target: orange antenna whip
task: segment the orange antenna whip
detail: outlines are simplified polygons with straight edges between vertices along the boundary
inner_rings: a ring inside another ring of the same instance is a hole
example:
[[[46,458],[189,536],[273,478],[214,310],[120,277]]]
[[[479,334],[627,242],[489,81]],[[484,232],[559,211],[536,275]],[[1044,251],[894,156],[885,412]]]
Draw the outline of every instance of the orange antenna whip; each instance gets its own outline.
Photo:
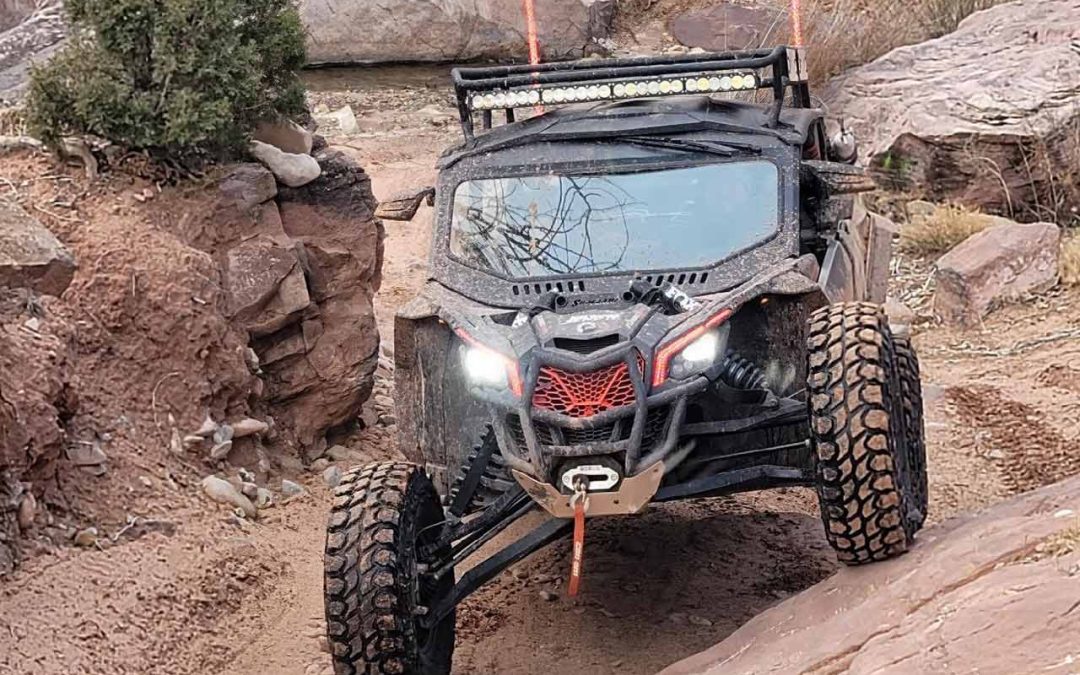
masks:
[[[527,35],[530,64],[535,65],[540,63],[540,51],[534,4],[534,0],[524,0],[524,5],[527,28]]]
[[[803,47],[803,31],[802,26],[800,0],[790,0],[790,9],[793,47]]]

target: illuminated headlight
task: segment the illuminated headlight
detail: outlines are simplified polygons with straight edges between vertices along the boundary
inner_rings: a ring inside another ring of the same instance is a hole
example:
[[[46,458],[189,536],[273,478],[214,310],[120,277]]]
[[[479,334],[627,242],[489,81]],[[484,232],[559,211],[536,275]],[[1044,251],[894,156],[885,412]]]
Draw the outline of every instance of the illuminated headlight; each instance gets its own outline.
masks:
[[[720,354],[723,340],[720,330],[712,330],[703,334],[688,345],[677,355],[672,359],[670,370],[670,377],[677,379],[683,379],[702,371],[713,365]]]
[[[505,361],[501,356],[490,350],[475,346],[464,346],[461,352],[462,367],[468,380],[475,385],[501,389],[507,388],[508,384],[507,370]]]

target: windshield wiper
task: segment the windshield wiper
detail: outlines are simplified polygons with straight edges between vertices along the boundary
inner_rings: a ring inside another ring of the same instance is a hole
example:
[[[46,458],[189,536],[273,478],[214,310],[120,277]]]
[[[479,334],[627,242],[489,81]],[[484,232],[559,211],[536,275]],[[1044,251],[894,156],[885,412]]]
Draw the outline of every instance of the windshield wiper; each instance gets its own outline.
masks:
[[[753,154],[760,154],[762,149],[758,146],[736,142],[703,140],[693,140],[659,136],[641,135],[633,135],[612,138],[613,142],[623,141],[643,145],[653,145],[666,148],[709,153],[724,156],[732,156],[733,151],[743,152]]]

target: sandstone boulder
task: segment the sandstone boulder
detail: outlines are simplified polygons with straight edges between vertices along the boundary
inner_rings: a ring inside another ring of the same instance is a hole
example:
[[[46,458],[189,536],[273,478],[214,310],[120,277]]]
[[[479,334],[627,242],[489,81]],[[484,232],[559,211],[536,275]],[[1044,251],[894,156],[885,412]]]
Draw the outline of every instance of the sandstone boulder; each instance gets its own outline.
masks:
[[[0,102],[18,100],[25,89],[31,65],[52,55],[61,44],[68,31],[61,0],[4,0],[0,5]]]
[[[267,387],[266,395],[273,417],[292,429],[298,442],[308,448],[318,444],[327,430],[356,419],[372,388],[380,343],[371,300],[381,281],[383,234],[381,222],[373,216],[376,205],[369,178],[360,166],[341,152],[330,148],[314,155],[322,170],[319,178],[299,189],[283,188],[279,196],[283,235],[296,246],[311,304],[295,320],[269,334],[254,336],[253,346],[258,354]]]
[[[1080,61],[1075,50],[1080,28],[1080,11],[1075,0],[1015,0],[969,16],[954,33],[920,44],[899,48],[868,64],[853,69],[831,81],[821,94],[833,116],[842,117],[859,139],[862,155],[891,187],[922,193],[935,201],[954,201],[1013,216],[1050,220],[1050,212],[1062,213],[1080,205],[1080,195],[1075,178],[1080,159],[1080,107],[1076,103],[1080,88]]]
[[[62,294],[72,280],[76,266],[72,254],[48,229],[16,204],[0,201],[0,287],[27,288],[42,293],[58,296]]]
[[[765,9],[738,5],[728,2],[717,2],[706,8],[691,10],[678,15],[669,23],[672,36],[680,43],[689,47],[697,47],[712,51],[726,51],[757,48],[761,44],[767,43],[777,29],[778,19],[776,13]],[[779,17],[780,30],[786,29],[785,17]]]
[[[236,166],[219,181],[218,188],[227,203],[242,212],[247,213],[274,198],[277,193],[277,184],[273,175],[269,170],[258,164],[250,163]]]
[[[940,258],[936,264],[937,286],[934,299],[934,311],[948,324],[975,325],[999,303],[1030,293],[1044,291],[1057,283],[1060,248],[1060,229],[1052,223],[1019,224],[1012,223],[991,227],[972,236]]]
[[[1080,618],[1080,477],[1074,477],[969,516],[923,531],[913,551],[893,561],[847,569],[753,618],[719,645],[665,669],[661,675],[801,673],[901,674],[914,673],[1021,673],[1070,672],[1075,669]]]
[[[261,236],[228,250],[225,274],[225,285],[228,292],[228,314],[254,336],[268,335],[299,319],[299,314],[311,304],[303,269],[295,251],[291,248],[279,246],[272,240]]]
[[[255,140],[250,143],[250,151],[253,156],[267,167],[281,183],[289,187],[300,187],[319,177],[321,170],[317,162],[309,154],[296,154],[285,152],[270,144]]]
[[[524,58],[528,53],[524,12],[520,2],[500,0],[388,0],[379,3],[362,0],[301,0],[300,11],[308,32],[308,57],[314,63],[428,62],[446,62],[479,59]],[[610,32],[615,0],[536,0],[536,16],[541,48],[546,59],[581,57],[588,46]]]
[[[263,121],[256,128],[253,134],[254,140],[271,145],[286,153],[299,154],[309,154],[312,150],[314,139],[312,132],[289,120]]]

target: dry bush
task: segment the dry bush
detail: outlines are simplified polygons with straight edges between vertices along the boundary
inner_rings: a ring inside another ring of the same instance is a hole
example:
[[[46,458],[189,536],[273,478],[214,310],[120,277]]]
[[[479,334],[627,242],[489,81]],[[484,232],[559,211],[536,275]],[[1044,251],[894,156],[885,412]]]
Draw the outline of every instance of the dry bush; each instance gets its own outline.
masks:
[[[971,236],[993,224],[993,219],[977,211],[958,205],[950,204],[937,207],[932,215],[916,218],[902,228],[900,236],[900,249],[906,252],[922,255],[945,253]]]
[[[810,74],[813,82],[820,83],[848,68],[871,61],[900,46],[921,42],[954,31],[962,20],[973,12],[989,8],[1006,0],[912,0],[905,2],[890,0],[810,0],[803,3],[804,40],[810,47]],[[768,41],[775,44],[788,41],[787,19],[777,22],[777,28]],[[788,4],[785,0],[771,0],[778,15],[786,13]]]
[[[1068,286],[1080,286],[1080,231],[1069,235],[1063,241],[1060,258],[1060,276],[1062,284]]]

